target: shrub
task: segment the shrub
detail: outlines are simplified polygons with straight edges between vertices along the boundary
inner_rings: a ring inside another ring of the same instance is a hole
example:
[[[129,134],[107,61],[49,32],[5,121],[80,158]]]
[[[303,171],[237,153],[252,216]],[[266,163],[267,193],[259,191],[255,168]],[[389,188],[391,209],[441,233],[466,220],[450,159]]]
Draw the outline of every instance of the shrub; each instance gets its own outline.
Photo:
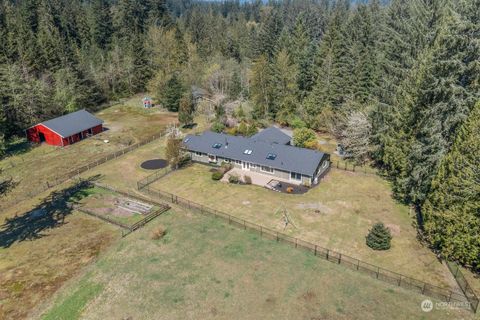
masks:
[[[316,133],[311,129],[305,128],[301,128],[299,129],[295,129],[293,132],[293,142],[295,146],[300,147],[310,147],[314,145],[314,141],[316,145],[317,138]]]
[[[386,250],[390,249],[391,245],[391,241],[392,237],[390,231],[384,224],[379,222],[375,224],[369,232],[366,238],[366,244],[371,248],[375,250]]]
[[[231,163],[223,162],[222,162],[221,166],[221,170],[223,174],[224,174],[229,171],[233,168],[233,165]]]
[[[166,235],[166,229],[162,226],[160,226],[158,227],[152,231],[152,235],[151,236],[152,240],[158,240],[162,238]]]
[[[218,122],[214,122],[211,126],[211,130],[214,132],[221,133],[225,129],[225,125],[223,123],[216,121]]]
[[[220,171],[216,171],[212,173],[212,180],[216,180],[217,181],[222,179],[224,174],[224,173]]]
[[[306,127],[306,123],[301,119],[299,117],[295,116],[289,122],[290,126],[295,129],[302,128]]]
[[[245,184],[252,184],[252,180],[250,176],[245,175],[243,178]]]
[[[228,180],[230,184],[231,183],[234,184],[238,184],[239,182],[239,177],[235,175],[230,175]]]

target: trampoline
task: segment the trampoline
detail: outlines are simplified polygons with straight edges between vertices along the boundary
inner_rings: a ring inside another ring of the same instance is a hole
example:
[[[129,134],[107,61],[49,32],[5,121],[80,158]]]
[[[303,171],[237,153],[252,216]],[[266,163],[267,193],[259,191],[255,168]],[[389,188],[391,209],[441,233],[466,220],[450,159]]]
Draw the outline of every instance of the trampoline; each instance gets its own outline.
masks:
[[[167,160],[163,159],[151,159],[153,160],[148,160],[144,162],[141,164],[141,168],[148,170],[152,170],[161,169],[167,167],[168,163]]]

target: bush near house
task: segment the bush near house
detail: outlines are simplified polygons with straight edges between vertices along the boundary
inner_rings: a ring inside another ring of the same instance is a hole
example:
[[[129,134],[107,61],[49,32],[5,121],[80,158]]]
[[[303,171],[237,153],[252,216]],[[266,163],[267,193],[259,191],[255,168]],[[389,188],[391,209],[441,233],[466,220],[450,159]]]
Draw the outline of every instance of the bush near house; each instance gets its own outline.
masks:
[[[252,180],[250,176],[245,175],[243,178],[244,183],[249,185],[252,184]]]
[[[238,176],[234,175],[230,175],[228,181],[229,179],[229,183],[236,184],[238,184],[240,181]]]
[[[391,241],[392,237],[390,231],[384,224],[379,222],[375,224],[369,232],[366,238],[366,244],[371,248],[375,250],[386,250],[390,249],[391,245]]]
[[[222,179],[224,174],[224,173],[220,171],[216,171],[212,173],[212,180],[216,180],[217,181]]]

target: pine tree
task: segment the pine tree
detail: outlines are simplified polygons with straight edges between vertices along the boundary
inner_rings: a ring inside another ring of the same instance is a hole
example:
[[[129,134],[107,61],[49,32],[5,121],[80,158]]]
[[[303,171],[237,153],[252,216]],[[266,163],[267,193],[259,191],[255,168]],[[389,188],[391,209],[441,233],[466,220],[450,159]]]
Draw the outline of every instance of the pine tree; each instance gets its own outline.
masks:
[[[176,74],[174,74],[167,83],[161,100],[164,107],[173,112],[178,112],[179,108],[180,101],[183,95],[184,91],[183,85]]]
[[[241,80],[239,72],[235,70],[232,75],[230,82],[229,91],[229,95],[232,100],[236,100],[240,95],[242,91],[242,87]]]
[[[390,249],[392,237],[389,228],[385,227],[383,223],[376,223],[370,230],[366,238],[366,245],[375,250],[386,250]]]
[[[185,126],[186,126],[192,123],[193,121],[194,116],[195,108],[194,102],[191,93],[189,93],[184,95],[180,101],[179,105],[178,116],[179,122]]]
[[[274,109],[275,93],[273,73],[272,67],[268,60],[266,55],[262,55],[254,61],[252,68],[251,90],[251,94],[254,105],[253,116],[260,118],[269,117]]]
[[[437,170],[441,160],[450,149],[455,137],[455,132],[470,112],[475,101],[480,98],[480,93],[476,89],[480,80],[480,74],[472,77],[468,72],[472,64],[476,64],[475,60],[471,60],[472,56],[480,57],[478,47],[474,48],[472,39],[465,35],[467,23],[448,5],[443,9],[444,15],[434,45],[426,62],[427,66],[419,84],[417,97],[411,115],[411,126],[414,132],[414,140],[407,170],[410,174],[406,183],[409,199],[416,204],[421,205],[429,191],[432,180]]]
[[[444,257],[454,260],[478,270],[480,266],[480,238],[477,233],[480,228],[480,219],[478,212],[480,205],[480,156],[480,101],[474,108],[463,125],[459,130],[452,149],[442,161],[438,171],[431,185],[431,191],[421,209],[424,225],[425,235],[434,248],[438,250]]]

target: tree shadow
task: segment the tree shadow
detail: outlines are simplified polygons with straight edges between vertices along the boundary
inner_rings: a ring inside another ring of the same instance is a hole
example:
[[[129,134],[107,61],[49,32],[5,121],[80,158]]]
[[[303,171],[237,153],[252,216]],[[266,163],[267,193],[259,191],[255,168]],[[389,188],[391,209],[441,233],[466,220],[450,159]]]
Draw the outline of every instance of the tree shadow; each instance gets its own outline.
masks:
[[[39,145],[32,143],[25,138],[24,138],[15,139],[7,143],[7,149],[6,147],[5,157],[6,157],[23,154],[28,152],[33,148]]]
[[[1,197],[6,194],[13,189],[20,183],[18,182],[13,180],[13,178],[8,178],[8,179],[0,181],[0,197]],[[0,173],[1,175],[1,170]]]
[[[98,175],[78,182],[74,185],[65,189],[53,192],[38,205],[33,209],[20,216],[16,215],[15,217],[6,219],[3,225],[0,226],[0,247],[7,248],[16,242],[39,239],[45,236],[44,231],[66,224],[65,217],[72,213],[74,209],[74,205],[80,200],[89,194],[88,189],[93,187],[93,181],[98,179]]]

